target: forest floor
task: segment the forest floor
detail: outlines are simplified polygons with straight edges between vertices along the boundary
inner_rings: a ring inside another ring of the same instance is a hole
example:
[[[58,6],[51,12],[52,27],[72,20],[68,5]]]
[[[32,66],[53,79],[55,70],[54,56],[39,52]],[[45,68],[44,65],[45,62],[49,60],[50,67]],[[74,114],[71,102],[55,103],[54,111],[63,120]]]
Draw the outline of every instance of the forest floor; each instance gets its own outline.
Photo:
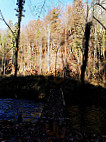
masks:
[[[69,135],[70,135],[69,140],[61,138],[57,140],[53,140],[57,142],[67,141],[71,142],[82,141],[86,142],[89,136],[89,141],[91,141],[91,139],[96,142],[98,138],[99,142],[105,142],[106,129],[106,89],[99,86],[95,86],[88,83],[84,85],[81,84],[81,82],[70,78],[55,78],[52,76],[27,76],[25,77],[17,77],[19,78],[10,77],[0,78],[0,97],[4,98],[31,99],[35,100],[35,102],[43,102],[45,103],[48,97],[51,88],[57,90],[55,89],[61,88],[63,92],[66,105],[65,104],[65,108],[66,114],[69,119],[69,120],[66,125],[71,128]],[[39,123],[36,124],[32,123],[28,123],[22,122],[22,123],[7,121],[2,121],[4,120],[0,121],[0,141],[11,142],[29,142],[37,142],[44,141],[38,138],[43,134],[37,134],[37,128],[41,129]],[[82,134],[82,133],[81,130],[81,126],[84,125],[83,129],[87,132]],[[46,141],[48,142],[52,142],[51,138],[47,137]],[[86,138],[86,140],[82,139],[82,135]]]

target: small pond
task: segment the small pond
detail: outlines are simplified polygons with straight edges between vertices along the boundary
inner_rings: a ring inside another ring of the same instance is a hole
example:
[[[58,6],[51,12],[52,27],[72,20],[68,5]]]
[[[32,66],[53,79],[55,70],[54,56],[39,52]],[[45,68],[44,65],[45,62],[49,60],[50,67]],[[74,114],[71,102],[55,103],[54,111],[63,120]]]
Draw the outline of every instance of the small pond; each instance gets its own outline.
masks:
[[[43,110],[43,104],[41,103],[35,103],[34,101],[22,99],[23,100],[19,99],[13,99],[8,98],[4,99],[0,99],[0,120],[8,120],[17,121],[18,116],[21,114],[24,122],[36,122],[38,118],[39,119],[40,118],[42,110]]]

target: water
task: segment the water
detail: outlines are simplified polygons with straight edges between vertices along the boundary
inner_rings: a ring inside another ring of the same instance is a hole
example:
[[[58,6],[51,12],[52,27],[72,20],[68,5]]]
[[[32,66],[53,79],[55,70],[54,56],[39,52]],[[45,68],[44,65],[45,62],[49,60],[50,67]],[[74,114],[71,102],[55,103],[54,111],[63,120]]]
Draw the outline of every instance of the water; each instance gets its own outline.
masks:
[[[86,131],[89,132],[94,133],[92,134],[96,133],[98,134],[105,135],[106,137],[106,108],[103,108],[99,106],[92,105],[85,108],[85,115],[84,113],[85,121],[85,126],[84,126]],[[81,112],[79,106],[75,105],[77,106],[71,106],[68,108],[68,112],[70,120],[71,126],[76,129],[79,129],[81,124]]]
[[[17,121],[18,116],[21,114],[24,122],[36,122],[38,118],[39,119],[40,118],[43,107],[43,104],[41,103],[36,103],[33,101],[29,100],[25,100],[13,99],[8,98],[6,99],[0,99],[0,120],[8,120]]]

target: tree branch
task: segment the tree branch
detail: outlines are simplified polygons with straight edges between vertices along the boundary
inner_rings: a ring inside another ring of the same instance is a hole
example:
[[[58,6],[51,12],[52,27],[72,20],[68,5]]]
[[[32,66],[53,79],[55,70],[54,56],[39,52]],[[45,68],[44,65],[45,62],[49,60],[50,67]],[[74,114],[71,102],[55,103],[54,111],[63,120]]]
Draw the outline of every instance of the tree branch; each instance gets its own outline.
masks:
[[[43,9],[46,2],[46,0],[44,0],[44,2],[41,8],[41,9],[39,17],[40,17],[41,14]]]
[[[106,30],[106,28],[94,15],[93,18]]]
[[[92,5],[89,9],[89,10],[93,7],[97,5],[101,7],[105,10],[106,10],[106,9],[103,5],[102,7],[102,3],[100,4],[101,3],[96,3]],[[103,2],[103,4],[104,4],[104,3]]]
[[[5,54],[6,57],[8,53],[12,50],[14,46],[10,48]]]
[[[1,17],[0,20],[4,21],[4,22],[8,28],[9,28],[15,39],[16,39],[15,35],[13,31],[9,25],[4,18],[2,13],[0,9],[0,13]],[[6,56],[13,47],[12,46],[6,54],[5,52],[5,56]]]
[[[0,9],[0,13],[1,17],[0,20],[4,21],[4,22],[6,25],[10,30],[14,37],[15,37],[15,35],[13,31],[9,25],[4,18],[2,13]]]
[[[106,11],[106,8],[99,3],[95,3],[95,5],[99,5],[101,7]]]

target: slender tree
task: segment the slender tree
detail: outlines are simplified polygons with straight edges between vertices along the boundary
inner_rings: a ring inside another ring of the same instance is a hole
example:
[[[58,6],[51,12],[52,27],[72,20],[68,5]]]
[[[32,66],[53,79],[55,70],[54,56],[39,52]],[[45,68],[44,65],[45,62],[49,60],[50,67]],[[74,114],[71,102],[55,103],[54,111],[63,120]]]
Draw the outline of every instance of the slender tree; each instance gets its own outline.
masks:
[[[48,71],[49,73],[50,61],[50,26],[48,26]]]
[[[17,14],[15,15],[18,16],[18,29],[16,37],[16,44],[15,57],[15,76],[17,76],[18,64],[18,57],[19,43],[20,34],[21,22],[24,10],[24,8],[25,0],[17,0],[16,6],[17,4],[18,8],[16,10]]]

